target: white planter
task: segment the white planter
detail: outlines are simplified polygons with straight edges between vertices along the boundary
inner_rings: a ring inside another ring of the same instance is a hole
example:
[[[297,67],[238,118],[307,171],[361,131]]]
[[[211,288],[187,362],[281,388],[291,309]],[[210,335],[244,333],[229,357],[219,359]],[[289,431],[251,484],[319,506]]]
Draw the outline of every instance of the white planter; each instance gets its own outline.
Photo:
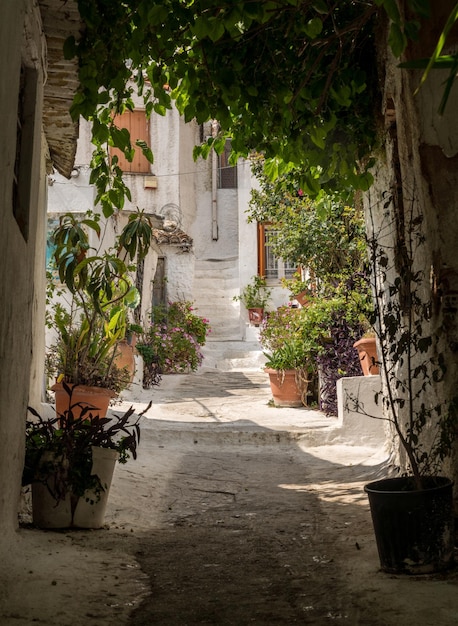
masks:
[[[65,528],[71,527],[72,523],[71,504],[70,494],[67,494],[64,500],[56,501],[49,491],[46,485],[39,483],[32,483],[32,516],[34,525],[40,528],[52,529]]]
[[[116,462],[119,456],[115,450],[104,448],[92,447],[93,461],[92,474],[99,477],[103,490],[97,494],[89,490],[85,492],[85,496],[79,498],[73,517],[73,526],[80,528],[99,528],[104,525],[105,513],[111,484]],[[94,501],[93,505],[89,502]]]
[[[67,494],[64,500],[56,501],[44,484],[36,483],[32,484],[32,501],[33,523],[40,528],[67,528],[71,527],[84,528],[98,528],[103,527],[108,497],[116,462],[119,455],[115,450],[104,448],[92,447],[92,453],[93,457],[92,474],[99,477],[103,490],[98,493],[91,490],[86,491],[84,496],[79,498],[72,514],[72,503],[73,505],[71,494]]]

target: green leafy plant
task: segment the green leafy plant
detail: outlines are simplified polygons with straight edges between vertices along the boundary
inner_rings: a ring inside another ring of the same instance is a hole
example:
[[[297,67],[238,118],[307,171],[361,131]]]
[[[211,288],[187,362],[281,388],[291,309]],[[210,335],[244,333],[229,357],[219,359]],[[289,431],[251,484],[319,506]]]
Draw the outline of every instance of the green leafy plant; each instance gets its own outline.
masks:
[[[266,171],[271,179],[296,166],[301,172],[301,187],[308,195],[319,196],[322,190],[345,193],[350,189],[368,189],[372,183],[371,169],[378,140],[376,122],[380,92],[376,72],[378,34],[386,22],[389,46],[396,58],[400,57],[410,41],[417,40],[431,13],[431,2],[427,0],[408,0],[403,11],[394,0],[346,0],[330,5],[326,1],[238,4],[225,0],[211,8],[204,2],[185,3],[181,0],[164,0],[151,6],[150,0],[136,0],[134,4],[116,0],[79,0],[78,7],[84,26],[78,39],[71,37],[64,44],[65,57],[78,59],[80,85],[72,106],[72,116],[76,122],[81,115],[92,123],[93,159],[93,181],[97,186],[97,199],[107,217],[130,196],[116,158],[109,158],[109,147],[116,146],[130,161],[134,154],[129,131],[117,128],[114,122],[116,115],[134,108],[134,93],[142,99],[148,116],[153,112],[164,115],[174,102],[186,121],[194,119],[200,124],[211,119],[220,120],[221,132],[196,148],[195,155],[207,156],[212,150],[222,152],[226,135],[232,135],[234,151],[246,156],[254,150],[266,155]],[[456,19],[456,7],[446,23],[437,48],[431,58],[435,65],[442,60],[442,45]],[[146,145],[136,143],[152,163],[153,157]],[[451,80],[455,73],[451,65]]]
[[[250,206],[247,213],[249,222],[268,223],[276,234],[271,237],[270,244],[275,255],[290,262],[294,266],[303,268],[302,277],[298,273],[291,279],[285,279],[281,282],[294,295],[304,291],[321,295],[332,295],[338,285],[344,283],[362,269],[367,259],[364,216],[362,210],[348,191],[344,201],[340,195],[321,193],[320,198],[311,199],[300,187],[301,171],[294,169],[272,181],[263,172],[261,159],[253,159],[252,171],[260,185],[251,192]]]
[[[129,372],[116,366],[117,345],[126,335],[130,327],[129,314],[139,303],[139,295],[128,274],[133,268],[132,262],[146,254],[152,230],[150,220],[139,211],[130,217],[115,246],[100,253],[90,246],[88,231],[92,231],[100,237],[99,219],[91,214],[81,220],[71,213],[62,216],[57,227],[51,235],[54,246],[54,271],[49,271],[48,299],[52,313],[48,314],[48,325],[57,332],[57,339],[50,348],[47,361],[49,374],[68,383],[107,387],[117,393],[127,386],[130,381]],[[56,286],[54,279],[56,273],[66,290]],[[61,295],[53,299],[53,295]]]
[[[261,325],[260,342],[264,350],[264,356],[266,357],[265,368],[275,370],[279,385],[283,384],[287,370],[294,370],[296,385],[301,394],[303,405],[308,405],[309,395],[315,395],[311,385],[316,377],[316,369],[311,350],[311,346],[304,336],[302,330],[302,318],[304,310],[285,306],[279,308],[268,315]]]
[[[31,418],[26,421],[26,446],[25,461],[22,480],[23,485],[40,482],[46,485],[53,498],[58,502],[70,494],[74,502],[89,490],[100,493],[104,488],[97,476],[92,474],[92,447],[110,448],[119,454],[119,463],[126,463],[130,457],[137,459],[137,447],[140,440],[140,417],[150,408],[151,404],[140,414],[135,416],[132,406],[125,414],[101,418],[94,411],[91,406],[80,403],[75,404],[72,400],[73,389],[64,384],[65,391],[69,396],[69,409],[62,414],[50,419],[43,419],[36,410],[29,406]],[[81,411],[80,417],[74,418],[75,410]]]
[[[265,353],[266,359],[265,367],[281,371],[289,370],[293,369],[298,370],[309,370],[313,368],[308,363],[310,359],[310,355],[305,349],[304,343],[300,340],[296,339],[291,339],[276,349],[269,353]]]
[[[261,327],[259,340],[267,360],[266,365],[267,367],[281,371],[288,369],[300,369],[311,373],[315,371],[313,357],[312,344],[304,334],[303,330],[304,326],[305,309],[299,309],[283,306],[268,314]]]
[[[313,295],[313,291],[311,287],[311,280],[302,280],[302,275],[300,271],[298,271],[290,278],[281,277],[281,283],[284,288],[288,290],[292,298],[297,295],[305,293],[308,297]]]
[[[325,390],[324,398],[319,398],[320,408],[328,414],[336,415],[337,409],[337,398],[335,384],[339,377],[355,375],[360,371],[359,360],[352,344],[362,335],[367,316],[372,309],[363,307],[366,303],[365,298],[360,298],[357,289],[353,292],[349,283],[345,292],[332,298],[315,296],[311,297],[306,307],[299,309],[286,306],[271,312],[261,326],[260,341],[267,359],[267,366],[276,369],[293,369],[302,366],[309,379],[317,380],[319,364],[321,368],[321,388]]]
[[[265,277],[257,275],[252,277],[251,282],[244,287],[241,292],[240,295],[234,296],[233,301],[241,301],[246,309],[259,308],[264,309],[267,305],[271,296],[272,290],[267,287],[267,283]]]
[[[201,350],[210,331],[209,321],[195,313],[192,303],[188,301],[169,302],[167,307],[157,306],[152,309],[148,328],[144,330],[136,347],[138,351],[143,357],[145,368],[143,383],[145,388],[149,388],[159,374],[184,373],[191,371],[196,371],[202,362],[203,356]]]

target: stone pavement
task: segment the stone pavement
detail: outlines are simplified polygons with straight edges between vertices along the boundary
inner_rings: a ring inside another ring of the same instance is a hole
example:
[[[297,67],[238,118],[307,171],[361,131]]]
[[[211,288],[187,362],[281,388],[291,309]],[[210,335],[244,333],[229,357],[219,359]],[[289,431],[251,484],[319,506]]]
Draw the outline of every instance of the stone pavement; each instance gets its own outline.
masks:
[[[129,391],[123,393],[121,407],[126,408],[131,405],[141,410],[150,400],[153,404],[147,415],[164,438],[183,439],[189,438],[203,440],[240,443],[252,442],[254,438],[260,443],[300,442],[305,446],[340,444],[378,450],[384,457],[385,437],[380,421],[361,416],[357,426],[345,416],[328,417],[319,411],[308,407],[292,408],[272,406],[268,376],[262,370],[240,370],[224,371],[203,369],[196,373],[164,376],[159,386],[146,391],[137,383]]]
[[[409,578],[388,576],[380,572],[367,500],[363,490],[364,483],[388,472],[388,461],[381,433],[364,436],[373,424],[348,424],[310,409],[275,408],[269,405],[270,388],[264,372],[251,370],[225,372],[207,369],[195,374],[164,377],[161,386],[147,391],[135,386],[113,410],[117,412],[133,404],[140,412],[150,400],[153,404],[142,421],[142,434],[137,460],[117,466],[109,498],[105,529],[97,531],[41,531],[26,524],[18,532],[18,545],[10,547],[12,559],[0,562],[0,626],[30,626],[33,622],[47,626],[244,626],[252,623],[260,626],[302,624],[326,626],[335,620],[348,626],[453,626],[458,623],[457,572],[437,577]]]

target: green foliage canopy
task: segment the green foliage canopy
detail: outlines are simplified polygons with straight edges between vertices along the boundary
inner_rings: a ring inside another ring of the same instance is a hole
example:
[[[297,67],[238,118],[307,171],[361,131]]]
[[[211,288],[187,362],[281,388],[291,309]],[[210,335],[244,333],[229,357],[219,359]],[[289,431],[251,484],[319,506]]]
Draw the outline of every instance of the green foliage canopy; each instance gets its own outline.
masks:
[[[110,171],[105,158],[107,145],[119,145],[128,157],[130,150],[129,140],[112,124],[112,113],[133,107],[131,77],[144,100],[147,112],[165,113],[173,98],[185,119],[203,122],[212,117],[218,119],[224,131],[233,131],[235,149],[241,153],[254,149],[264,151],[267,156],[279,156],[285,162],[302,163],[306,154],[308,185],[312,191],[337,175],[354,184],[354,155],[363,156],[374,138],[366,129],[368,98],[362,95],[367,85],[367,74],[361,66],[366,58],[365,49],[371,38],[367,26],[375,12],[374,7],[361,2],[341,2],[339,10],[329,11],[325,2],[221,2],[169,0],[153,4],[148,0],[133,0],[129,3],[113,0],[79,0],[79,9],[87,28],[80,43],[67,42],[67,55],[79,55],[81,88],[75,99],[72,114],[76,118],[80,115],[92,121],[96,151],[93,164],[95,182],[101,185],[98,198],[108,212],[111,204],[122,206],[124,192],[115,163]],[[356,39],[336,36],[336,29],[348,29],[350,24]],[[320,177],[317,168],[327,173]]]
[[[248,212],[248,221],[268,222],[277,233],[272,242],[272,248],[276,255],[308,270],[322,295],[334,293],[337,287],[347,283],[349,279],[362,272],[367,258],[364,218],[362,212],[343,202],[340,197],[325,195],[319,200],[314,201],[304,194],[300,186],[300,174],[295,169],[272,181],[263,173],[262,160],[256,160],[253,164],[253,170],[260,183],[259,187],[251,192],[250,208]]]
[[[68,39],[65,51],[68,57],[78,55],[80,86],[71,111],[75,119],[82,116],[92,122],[94,143],[93,178],[105,215],[123,206],[124,198],[131,197],[123,182],[116,158],[110,163],[107,157],[107,146],[116,145],[129,159],[133,156],[128,133],[113,126],[113,114],[132,108],[134,88],[143,97],[147,113],[165,114],[173,99],[187,122],[195,118],[199,124],[213,118],[221,123],[222,137],[213,138],[196,150],[196,155],[206,155],[212,147],[221,151],[225,134],[232,134],[234,152],[244,155],[255,149],[272,159],[271,174],[293,166],[301,168],[301,188],[313,197],[322,190],[368,189],[372,181],[369,156],[376,143],[375,110],[377,105],[375,34],[389,16],[391,23],[390,44],[397,55],[401,54],[409,38],[414,37],[419,27],[418,18],[428,16],[429,0],[405,0],[412,17],[405,21],[394,0],[266,0],[161,0],[78,0],[79,11],[86,27],[80,40]],[[145,146],[141,146],[151,161],[152,155]]]

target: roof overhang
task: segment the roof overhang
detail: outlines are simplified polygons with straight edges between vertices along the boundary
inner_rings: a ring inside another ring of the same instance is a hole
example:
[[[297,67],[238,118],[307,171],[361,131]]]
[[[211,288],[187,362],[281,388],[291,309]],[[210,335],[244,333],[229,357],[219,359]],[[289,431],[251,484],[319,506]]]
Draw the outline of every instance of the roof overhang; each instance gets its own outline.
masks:
[[[76,0],[38,0],[47,47],[47,59],[46,78],[44,88],[43,120],[44,130],[48,145],[52,166],[65,177],[69,178],[74,164],[79,130],[78,122],[73,121],[69,112],[74,96],[79,86],[78,73],[78,62],[76,58],[69,60],[64,59],[63,48],[65,40],[72,35],[78,40],[85,25],[80,16]]]

